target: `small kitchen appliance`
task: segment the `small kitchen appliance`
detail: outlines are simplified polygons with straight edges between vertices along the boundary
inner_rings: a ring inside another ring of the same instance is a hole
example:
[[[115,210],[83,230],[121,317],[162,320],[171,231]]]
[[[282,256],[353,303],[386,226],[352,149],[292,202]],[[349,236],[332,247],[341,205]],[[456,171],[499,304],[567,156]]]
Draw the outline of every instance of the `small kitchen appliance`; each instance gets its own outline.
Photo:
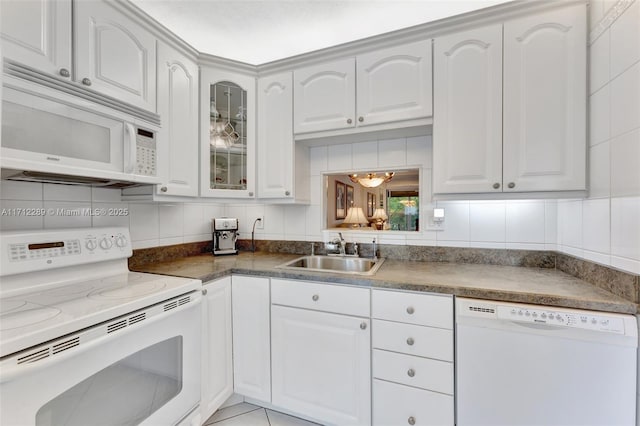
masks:
[[[237,254],[238,252],[236,245],[238,237],[239,223],[237,218],[214,218],[212,221],[213,253],[213,255]]]
[[[127,259],[133,253],[128,228],[106,227],[51,230],[20,231],[1,233],[0,245],[0,425],[84,425],[96,423],[130,425],[175,425],[197,416],[200,397],[201,280],[128,271]]]

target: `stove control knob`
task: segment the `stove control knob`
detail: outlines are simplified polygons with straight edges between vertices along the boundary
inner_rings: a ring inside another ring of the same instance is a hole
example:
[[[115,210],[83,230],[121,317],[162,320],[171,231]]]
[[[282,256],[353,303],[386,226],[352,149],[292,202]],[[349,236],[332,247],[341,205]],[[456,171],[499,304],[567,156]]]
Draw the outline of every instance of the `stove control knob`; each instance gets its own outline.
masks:
[[[97,241],[94,239],[88,239],[87,241],[86,239],[85,245],[88,250],[93,251],[97,246]]]
[[[120,248],[126,247],[127,243],[127,241],[126,237],[120,235],[116,237],[115,242],[116,246]]]
[[[111,248],[113,244],[112,240],[110,238],[106,237],[105,237],[101,239],[99,244],[102,249],[107,250]]]

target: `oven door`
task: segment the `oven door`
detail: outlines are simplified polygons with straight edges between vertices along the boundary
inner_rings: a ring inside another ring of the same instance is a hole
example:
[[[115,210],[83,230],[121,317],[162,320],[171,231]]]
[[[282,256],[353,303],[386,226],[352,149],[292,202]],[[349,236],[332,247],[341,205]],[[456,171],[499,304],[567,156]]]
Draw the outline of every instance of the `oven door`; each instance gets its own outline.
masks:
[[[200,398],[200,337],[201,296],[199,291],[189,294],[190,301],[185,302],[185,296],[155,306],[157,313],[148,316],[148,308],[43,345],[48,355],[39,361],[32,349],[3,359],[0,365],[0,423],[4,425],[169,425],[176,424],[198,406]],[[24,364],[25,352],[31,361]],[[74,346],[77,336],[80,344]],[[24,362],[17,364],[21,356]]]

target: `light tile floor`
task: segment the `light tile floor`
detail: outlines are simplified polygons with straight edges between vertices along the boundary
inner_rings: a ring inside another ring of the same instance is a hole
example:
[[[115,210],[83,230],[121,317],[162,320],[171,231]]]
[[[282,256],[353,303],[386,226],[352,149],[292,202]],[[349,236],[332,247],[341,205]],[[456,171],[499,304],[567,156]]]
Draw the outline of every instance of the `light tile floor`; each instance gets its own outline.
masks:
[[[247,403],[240,403],[219,410],[210,417],[204,424],[206,426],[212,425],[219,426],[313,426],[318,424],[303,420],[302,419],[264,408]]]

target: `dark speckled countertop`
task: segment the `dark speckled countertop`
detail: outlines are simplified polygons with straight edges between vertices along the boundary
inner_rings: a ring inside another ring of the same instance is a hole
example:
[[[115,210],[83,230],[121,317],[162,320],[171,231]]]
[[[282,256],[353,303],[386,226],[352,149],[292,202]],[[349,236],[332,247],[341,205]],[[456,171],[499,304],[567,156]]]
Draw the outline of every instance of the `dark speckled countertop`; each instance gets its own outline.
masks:
[[[635,314],[639,307],[632,302],[572,276],[554,269],[531,268],[525,267],[404,261],[387,259],[374,276],[364,276],[322,272],[298,271],[279,269],[275,267],[300,255],[261,252],[253,253],[243,252],[236,256],[220,256],[214,257],[210,254],[195,255],[167,261],[135,266],[131,269],[136,271],[201,279],[204,283],[233,273],[237,274],[306,280],[320,282],[402,290],[433,292],[476,298],[584,309]]]

